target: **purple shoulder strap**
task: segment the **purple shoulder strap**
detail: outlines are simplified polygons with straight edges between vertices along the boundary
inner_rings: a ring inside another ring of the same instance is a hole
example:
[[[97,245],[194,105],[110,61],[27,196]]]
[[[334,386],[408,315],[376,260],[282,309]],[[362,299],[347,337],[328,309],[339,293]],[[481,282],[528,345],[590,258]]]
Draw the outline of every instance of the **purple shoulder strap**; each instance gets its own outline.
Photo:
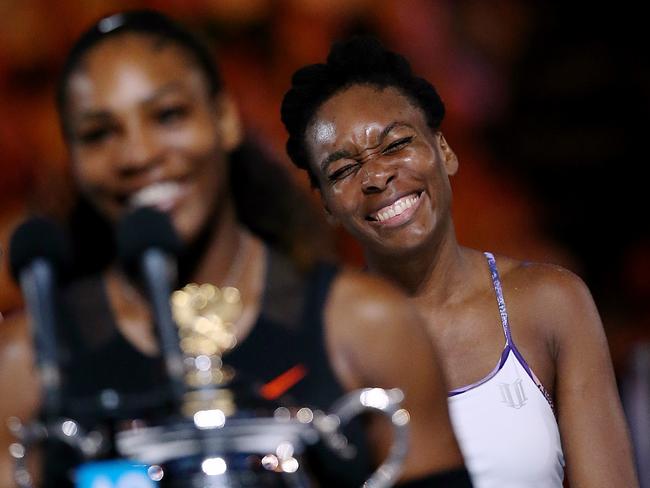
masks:
[[[554,411],[554,404],[551,396],[534,373],[516,346],[512,338],[501,282],[496,264],[496,261],[493,254],[489,252],[483,252],[488,262],[496,297],[501,320],[502,326],[506,340],[506,351],[509,347],[521,365],[537,386],[544,396]]]
[[[512,347],[515,347],[512,340],[507,311],[500,279],[495,259],[493,254],[489,252],[484,252],[485,257],[487,259],[496,296],[502,326],[506,340],[506,344]]]

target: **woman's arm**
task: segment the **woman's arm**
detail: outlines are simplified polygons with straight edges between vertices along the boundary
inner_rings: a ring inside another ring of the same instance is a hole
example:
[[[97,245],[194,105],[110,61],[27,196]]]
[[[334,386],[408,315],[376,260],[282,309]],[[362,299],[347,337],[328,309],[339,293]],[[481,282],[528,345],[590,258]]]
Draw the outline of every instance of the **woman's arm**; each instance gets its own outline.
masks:
[[[5,487],[15,486],[13,479],[13,460],[9,454],[8,448],[15,440],[8,428],[6,420],[10,417],[17,417],[24,422],[31,420],[37,411],[39,399],[39,383],[33,363],[32,343],[28,328],[27,316],[21,312],[6,318],[0,327],[0,486]]]
[[[396,289],[380,280],[360,274],[345,272],[336,280],[326,308],[326,318],[328,349],[339,378],[348,389],[366,387],[401,388],[405,395],[404,405],[410,414],[410,447],[401,480],[424,478],[432,474],[462,469],[463,461],[450,423],[447,405],[447,392],[431,341],[425,329],[425,324],[415,310]],[[380,462],[390,444],[390,434],[385,423],[377,421],[371,425],[371,445],[377,446],[375,454]],[[454,486],[470,486],[465,473],[463,484]]]
[[[556,364],[556,379],[555,392],[559,424],[566,464],[567,478],[572,488],[638,487],[638,483],[633,463],[633,457],[626,424],[616,385],[607,342],[599,315],[589,290],[579,278],[568,271],[555,267],[545,267],[541,293],[543,305],[550,329]]]

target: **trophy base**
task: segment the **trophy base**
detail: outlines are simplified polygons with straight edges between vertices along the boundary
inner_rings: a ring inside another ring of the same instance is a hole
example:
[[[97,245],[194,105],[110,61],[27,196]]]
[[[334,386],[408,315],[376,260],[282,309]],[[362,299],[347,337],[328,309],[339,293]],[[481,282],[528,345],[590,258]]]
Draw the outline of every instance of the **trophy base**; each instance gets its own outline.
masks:
[[[117,448],[121,456],[158,468],[162,475],[159,486],[173,488],[238,488],[249,487],[272,488],[308,487],[312,486],[301,465],[306,436],[309,437],[309,427],[294,420],[256,417],[244,418],[228,418],[222,426],[201,429],[193,422],[186,421],[164,426],[149,427],[119,433],[116,438]]]

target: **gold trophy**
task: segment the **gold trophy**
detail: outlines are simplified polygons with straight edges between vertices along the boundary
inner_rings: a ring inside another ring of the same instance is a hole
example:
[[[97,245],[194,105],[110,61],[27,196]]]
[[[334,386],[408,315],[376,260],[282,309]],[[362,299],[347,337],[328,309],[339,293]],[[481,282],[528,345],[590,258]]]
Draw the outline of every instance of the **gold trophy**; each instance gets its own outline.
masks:
[[[232,287],[219,288],[213,285],[191,283],[173,293],[171,297],[172,313],[179,330],[180,347],[184,355],[184,361],[186,369],[185,382],[188,388],[182,408],[182,413],[189,418],[195,417],[199,412],[219,410],[227,417],[235,413],[236,409],[233,393],[225,387],[234,377],[234,371],[223,364],[222,356],[237,344],[233,326],[243,312],[239,289]]]

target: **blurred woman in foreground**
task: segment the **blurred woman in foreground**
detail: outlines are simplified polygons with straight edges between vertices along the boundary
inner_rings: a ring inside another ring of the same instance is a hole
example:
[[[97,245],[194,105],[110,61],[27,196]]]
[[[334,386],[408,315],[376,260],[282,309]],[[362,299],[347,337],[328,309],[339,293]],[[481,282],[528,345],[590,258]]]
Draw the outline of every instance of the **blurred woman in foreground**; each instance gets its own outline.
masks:
[[[161,14],[148,12],[125,12],[102,19],[76,42],[65,65],[57,98],[64,137],[69,148],[76,185],[93,210],[111,226],[133,207],[150,206],[167,213],[188,251],[180,263],[181,284],[194,282],[236,287],[240,292],[243,310],[232,331],[239,345],[223,358],[229,365],[265,386],[289,371],[299,372],[292,383],[267,395],[291,399],[292,404],[326,408],[346,391],[364,386],[399,387],[406,393],[405,405],[411,415],[411,446],[402,476],[407,482],[429,477],[426,486],[435,486],[434,478],[444,486],[467,486],[467,478],[448,418],[445,391],[422,321],[393,287],[376,279],[329,266],[317,266],[305,272],[267,245],[241,222],[243,201],[230,179],[241,170],[232,154],[242,142],[242,130],[235,106],[223,88],[209,54],[193,36]],[[97,272],[78,279],[65,290],[65,326],[70,338],[63,388],[67,398],[96,398],[109,389],[135,394],[149,391],[151,399],[164,380],[149,308],[141,292],[112,261]],[[0,389],[7,394],[0,405],[0,417],[33,415],[38,409],[37,379],[32,372],[32,351],[24,326],[18,319],[2,328],[0,359]],[[323,486],[359,486],[369,466],[378,462],[391,442],[381,425],[372,423],[355,469],[326,466]],[[258,214],[268,215],[275,201],[261,201],[257,196]],[[263,183],[269,187],[283,183],[270,178]],[[8,476],[7,458],[3,458],[4,474]],[[404,372],[417,370],[417,377]]]

